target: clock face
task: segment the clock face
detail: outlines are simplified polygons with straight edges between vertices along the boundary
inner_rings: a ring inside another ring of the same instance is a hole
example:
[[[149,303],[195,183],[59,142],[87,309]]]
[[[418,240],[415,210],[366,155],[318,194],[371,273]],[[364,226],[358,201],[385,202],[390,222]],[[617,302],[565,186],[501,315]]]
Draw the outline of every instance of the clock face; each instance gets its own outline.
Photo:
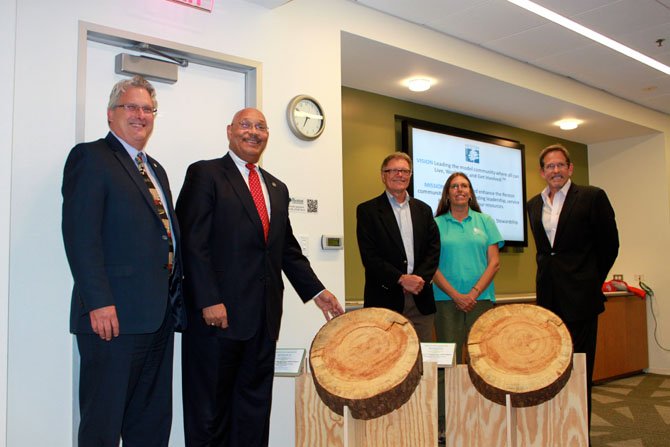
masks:
[[[312,140],[318,137],[323,131],[325,124],[325,118],[322,109],[316,100],[312,98],[301,95],[296,97],[290,102],[288,113],[289,125],[294,133],[300,138],[306,140]]]

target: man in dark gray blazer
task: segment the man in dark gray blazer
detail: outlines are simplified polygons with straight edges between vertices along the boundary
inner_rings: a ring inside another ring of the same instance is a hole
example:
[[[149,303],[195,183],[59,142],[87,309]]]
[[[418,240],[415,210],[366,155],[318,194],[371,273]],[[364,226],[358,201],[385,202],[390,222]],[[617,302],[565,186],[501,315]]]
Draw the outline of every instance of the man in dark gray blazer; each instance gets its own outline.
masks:
[[[597,187],[575,185],[570,179],[574,168],[567,149],[556,143],[544,149],[539,156],[540,173],[547,185],[543,192],[529,200],[527,206],[530,225],[537,248],[537,267],[536,286],[537,304],[552,311],[562,318],[572,337],[574,352],[586,353],[589,418],[591,403],[591,385],[595,356],[598,321],[598,315],[604,311],[604,297],[602,286],[618,254],[619,243],[614,211],[605,192]]]
[[[189,167],[177,204],[177,211],[183,232],[186,306],[189,318],[189,328],[182,338],[183,399],[186,446],[261,447],[268,445],[275,351],[283,311],[284,273],[303,302],[313,300],[328,319],[344,312],[333,293],[326,290],[313,271],[293,234],[289,218],[289,196],[287,186],[257,164],[268,142],[269,130],[264,116],[258,109],[248,108],[236,113],[227,129],[230,151],[222,158],[196,162]]]
[[[78,437],[78,446],[117,446],[121,437],[125,446],[167,446],[171,427],[172,409],[172,370],[174,330],[183,328],[186,324],[181,295],[181,266],[179,252],[179,228],[175,217],[167,175],[159,162],[143,153],[152,132],[157,105],[154,87],[140,76],[118,82],[111,91],[107,112],[110,131],[104,139],[75,145],[65,163],[62,190],[63,198],[62,227],[65,249],[74,280],[69,330],[76,335],[81,359],[79,392],[81,419]]]
[[[406,153],[396,152],[383,159],[381,170],[381,178],[386,190],[379,196],[357,206],[357,238],[363,265],[365,269],[364,307],[381,307],[393,310],[406,316],[413,324],[421,342],[433,342],[434,318],[436,308],[431,282],[438,265],[440,250],[439,232],[429,206],[420,200],[410,197],[407,190],[411,176],[411,160]]]

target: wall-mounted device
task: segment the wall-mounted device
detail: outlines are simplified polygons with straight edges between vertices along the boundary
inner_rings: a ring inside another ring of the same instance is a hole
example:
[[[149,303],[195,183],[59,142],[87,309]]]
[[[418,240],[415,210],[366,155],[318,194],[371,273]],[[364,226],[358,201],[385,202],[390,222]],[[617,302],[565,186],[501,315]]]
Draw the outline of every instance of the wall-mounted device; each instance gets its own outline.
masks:
[[[322,235],[321,241],[321,245],[322,249],[327,250],[339,250],[343,249],[343,237],[335,235]]]
[[[143,76],[147,79],[157,81],[169,83],[171,84],[176,82],[178,78],[178,66],[174,63],[159,60],[142,56],[135,56],[125,53],[121,53],[116,56],[115,63],[115,72],[118,74],[130,74],[128,75],[138,74]]]

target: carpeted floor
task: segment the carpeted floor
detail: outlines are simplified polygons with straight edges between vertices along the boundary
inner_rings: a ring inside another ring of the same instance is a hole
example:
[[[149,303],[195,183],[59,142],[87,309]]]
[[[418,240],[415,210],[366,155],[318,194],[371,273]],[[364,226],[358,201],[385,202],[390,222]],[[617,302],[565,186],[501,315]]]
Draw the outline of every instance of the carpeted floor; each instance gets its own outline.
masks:
[[[670,446],[670,377],[653,374],[644,374],[609,382],[594,387],[592,394],[592,406],[591,441],[592,447],[661,447]]]

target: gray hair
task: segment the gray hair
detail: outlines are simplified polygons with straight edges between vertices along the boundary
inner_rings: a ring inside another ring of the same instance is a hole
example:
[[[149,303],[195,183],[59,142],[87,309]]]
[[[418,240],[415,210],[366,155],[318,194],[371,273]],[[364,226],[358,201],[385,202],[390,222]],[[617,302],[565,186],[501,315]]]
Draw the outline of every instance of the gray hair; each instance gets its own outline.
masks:
[[[146,79],[139,75],[135,75],[130,79],[125,79],[120,81],[115,84],[111,91],[107,109],[111,110],[117,106],[120,98],[129,88],[141,88],[146,90],[150,95],[154,109],[158,107],[155,88]]]

